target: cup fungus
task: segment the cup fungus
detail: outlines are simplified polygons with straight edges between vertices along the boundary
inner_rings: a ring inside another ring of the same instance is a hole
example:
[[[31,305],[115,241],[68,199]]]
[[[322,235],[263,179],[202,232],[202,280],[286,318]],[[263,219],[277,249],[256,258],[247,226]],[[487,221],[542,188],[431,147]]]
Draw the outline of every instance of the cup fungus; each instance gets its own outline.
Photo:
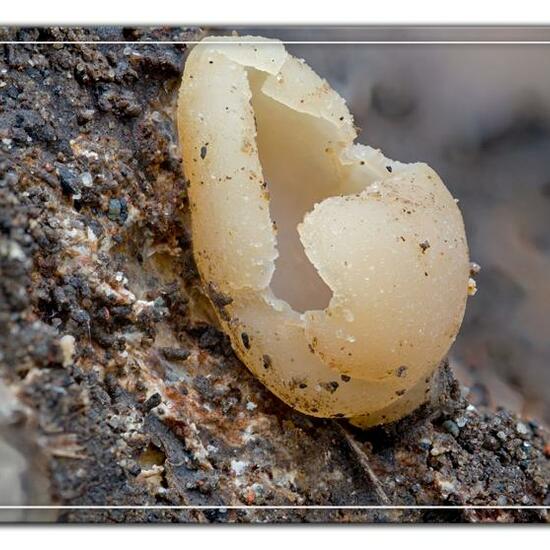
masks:
[[[320,417],[345,417],[363,427],[399,419],[427,400],[433,374],[455,340],[463,317],[468,292],[470,267],[463,222],[458,206],[438,175],[424,163],[403,164],[384,157],[380,151],[355,143],[356,131],[344,100],[302,60],[289,55],[279,41],[253,37],[209,37],[194,48],[187,59],[178,102],[178,125],[190,201],[194,254],[203,283],[236,353],[247,367],[276,395],[301,412]]]

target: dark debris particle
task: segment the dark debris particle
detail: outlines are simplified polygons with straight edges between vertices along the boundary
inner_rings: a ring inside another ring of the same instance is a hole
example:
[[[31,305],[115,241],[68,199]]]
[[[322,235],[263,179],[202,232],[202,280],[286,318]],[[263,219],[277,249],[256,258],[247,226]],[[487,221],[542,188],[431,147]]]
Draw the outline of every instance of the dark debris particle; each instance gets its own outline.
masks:
[[[501,442],[497,439],[491,435],[487,435],[484,440],[483,443],[483,448],[488,449],[486,450],[497,451],[501,446]]]
[[[386,166],[386,170],[390,173],[392,173],[393,170],[391,166]]]
[[[351,377],[347,375],[343,374],[340,377],[343,382],[349,382],[351,379]]]
[[[244,346],[248,351],[250,348],[250,342],[248,334],[246,332],[242,332],[241,335],[241,339]]]
[[[187,359],[190,355],[190,351],[186,349],[169,347],[164,347],[159,349],[166,360],[173,361],[183,361]]]
[[[428,241],[426,240],[420,243],[419,244],[419,245],[422,251],[422,253],[425,253],[428,248],[430,248],[430,245]]]
[[[207,154],[207,144],[205,145],[203,145],[200,150],[200,156],[202,160],[204,160]]]
[[[331,381],[326,383],[321,383],[320,385],[322,388],[330,393],[334,393],[338,388],[340,384],[336,381]]]
[[[233,298],[217,290],[215,286],[211,282],[208,285],[208,294],[214,305],[219,308],[223,308],[229,305],[233,302]]]
[[[272,364],[272,361],[270,356],[266,354],[267,355],[263,355],[263,366],[266,370],[267,369],[271,368]]]
[[[207,350],[213,353],[226,356],[230,355],[232,352],[229,339],[223,332],[219,331],[216,327],[202,323],[198,323],[194,325],[186,327],[186,331],[189,335],[198,339],[198,344],[201,349]]]
[[[66,196],[71,196],[77,194],[79,190],[79,182],[77,177],[72,170],[63,166],[59,166],[57,172],[58,170],[59,179],[62,191]]]
[[[144,412],[148,412],[156,407],[161,404],[162,400],[162,399],[159,393],[155,393],[152,395],[143,403],[142,408]]]
[[[404,389],[399,390],[395,391],[395,393],[397,396],[401,396],[405,394],[406,392],[406,390]]]
[[[395,373],[397,377],[402,378],[400,377],[405,377],[407,374],[408,367],[404,366],[401,366],[396,369]]]

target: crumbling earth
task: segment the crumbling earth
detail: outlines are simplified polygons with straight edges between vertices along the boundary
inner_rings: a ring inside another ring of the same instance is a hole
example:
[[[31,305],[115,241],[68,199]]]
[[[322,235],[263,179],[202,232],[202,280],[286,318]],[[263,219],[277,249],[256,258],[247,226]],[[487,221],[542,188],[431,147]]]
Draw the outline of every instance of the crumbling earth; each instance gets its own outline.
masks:
[[[548,522],[546,509],[506,510],[505,505],[550,506],[550,438],[539,424],[522,420],[503,409],[496,412],[470,405],[447,365],[440,368],[441,399],[394,425],[361,433],[344,422],[313,419],[295,412],[267,392],[234,356],[226,336],[216,328],[191,256],[186,195],[174,125],[175,98],[187,46],[151,42],[195,40],[202,35],[198,29],[2,29],[0,39],[6,41],[137,41],[131,44],[3,44],[0,62],[0,496],[3,505],[63,505],[63,509],[3,510],[3,520],[82,522],[443,522]],[[412,509],[344,508],[387,505],[409,506],[494,506],[490,509]],[[314,505],[328,508],[276,508]],[[125,508],[86,508],[117,505]]]

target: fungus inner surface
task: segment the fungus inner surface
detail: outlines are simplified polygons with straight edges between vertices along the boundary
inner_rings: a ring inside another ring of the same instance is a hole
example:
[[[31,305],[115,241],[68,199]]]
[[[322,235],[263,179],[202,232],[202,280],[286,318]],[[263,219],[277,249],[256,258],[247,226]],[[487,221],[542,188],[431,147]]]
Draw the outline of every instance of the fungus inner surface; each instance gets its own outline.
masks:
[[[341,194],[341,177],[336,160],[333,140],[334,126],[325,120],[294,110],[266,95],[260,90],[266,75],[250,68],[249,77],[252,93],[251,101],[256,120],[258,153],[270,195],[270,212],[277,229],[277,245],[279,254],[270,286],[276,297],[285,301],[295,310],[301,313],[310,310],[321,310],[327,308],[333,293],[306,255],[296,227],[303,221],[304,215],[312,210],[315,204],[335,195]]]

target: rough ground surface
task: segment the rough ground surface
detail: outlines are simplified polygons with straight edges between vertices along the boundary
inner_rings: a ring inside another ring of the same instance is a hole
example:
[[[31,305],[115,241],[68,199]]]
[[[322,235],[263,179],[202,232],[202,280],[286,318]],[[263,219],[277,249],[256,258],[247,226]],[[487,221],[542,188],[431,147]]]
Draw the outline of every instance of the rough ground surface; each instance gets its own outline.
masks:
[[[173,117],[175,94],[185,55],[185,46],[145,44],[148,39],[194,39],[200,34],[194,30],[68,29],[4,29],[1,40],[143,40],[143,45],[3,45],[0,61],[0,468],[1,504],[132,505],[327,505],[550,505],[549,434],[534,422],[524,422],[504,410],[496,412],[470,406],[448,368],[442,367],[440,402],[397,424],[363,433],[343,423],[310,419],[291,410],[263,389],[233,355],[226,337],[217,330],[197,283],[186,220],[186,186],[181,171]],[[29,511],[4,511],[4,519],[111,522],[280,522],[284,521],[393,522],[548,522],[546,510],[348,510],[229,509],[222,507],[208,510],[157,509]]]

